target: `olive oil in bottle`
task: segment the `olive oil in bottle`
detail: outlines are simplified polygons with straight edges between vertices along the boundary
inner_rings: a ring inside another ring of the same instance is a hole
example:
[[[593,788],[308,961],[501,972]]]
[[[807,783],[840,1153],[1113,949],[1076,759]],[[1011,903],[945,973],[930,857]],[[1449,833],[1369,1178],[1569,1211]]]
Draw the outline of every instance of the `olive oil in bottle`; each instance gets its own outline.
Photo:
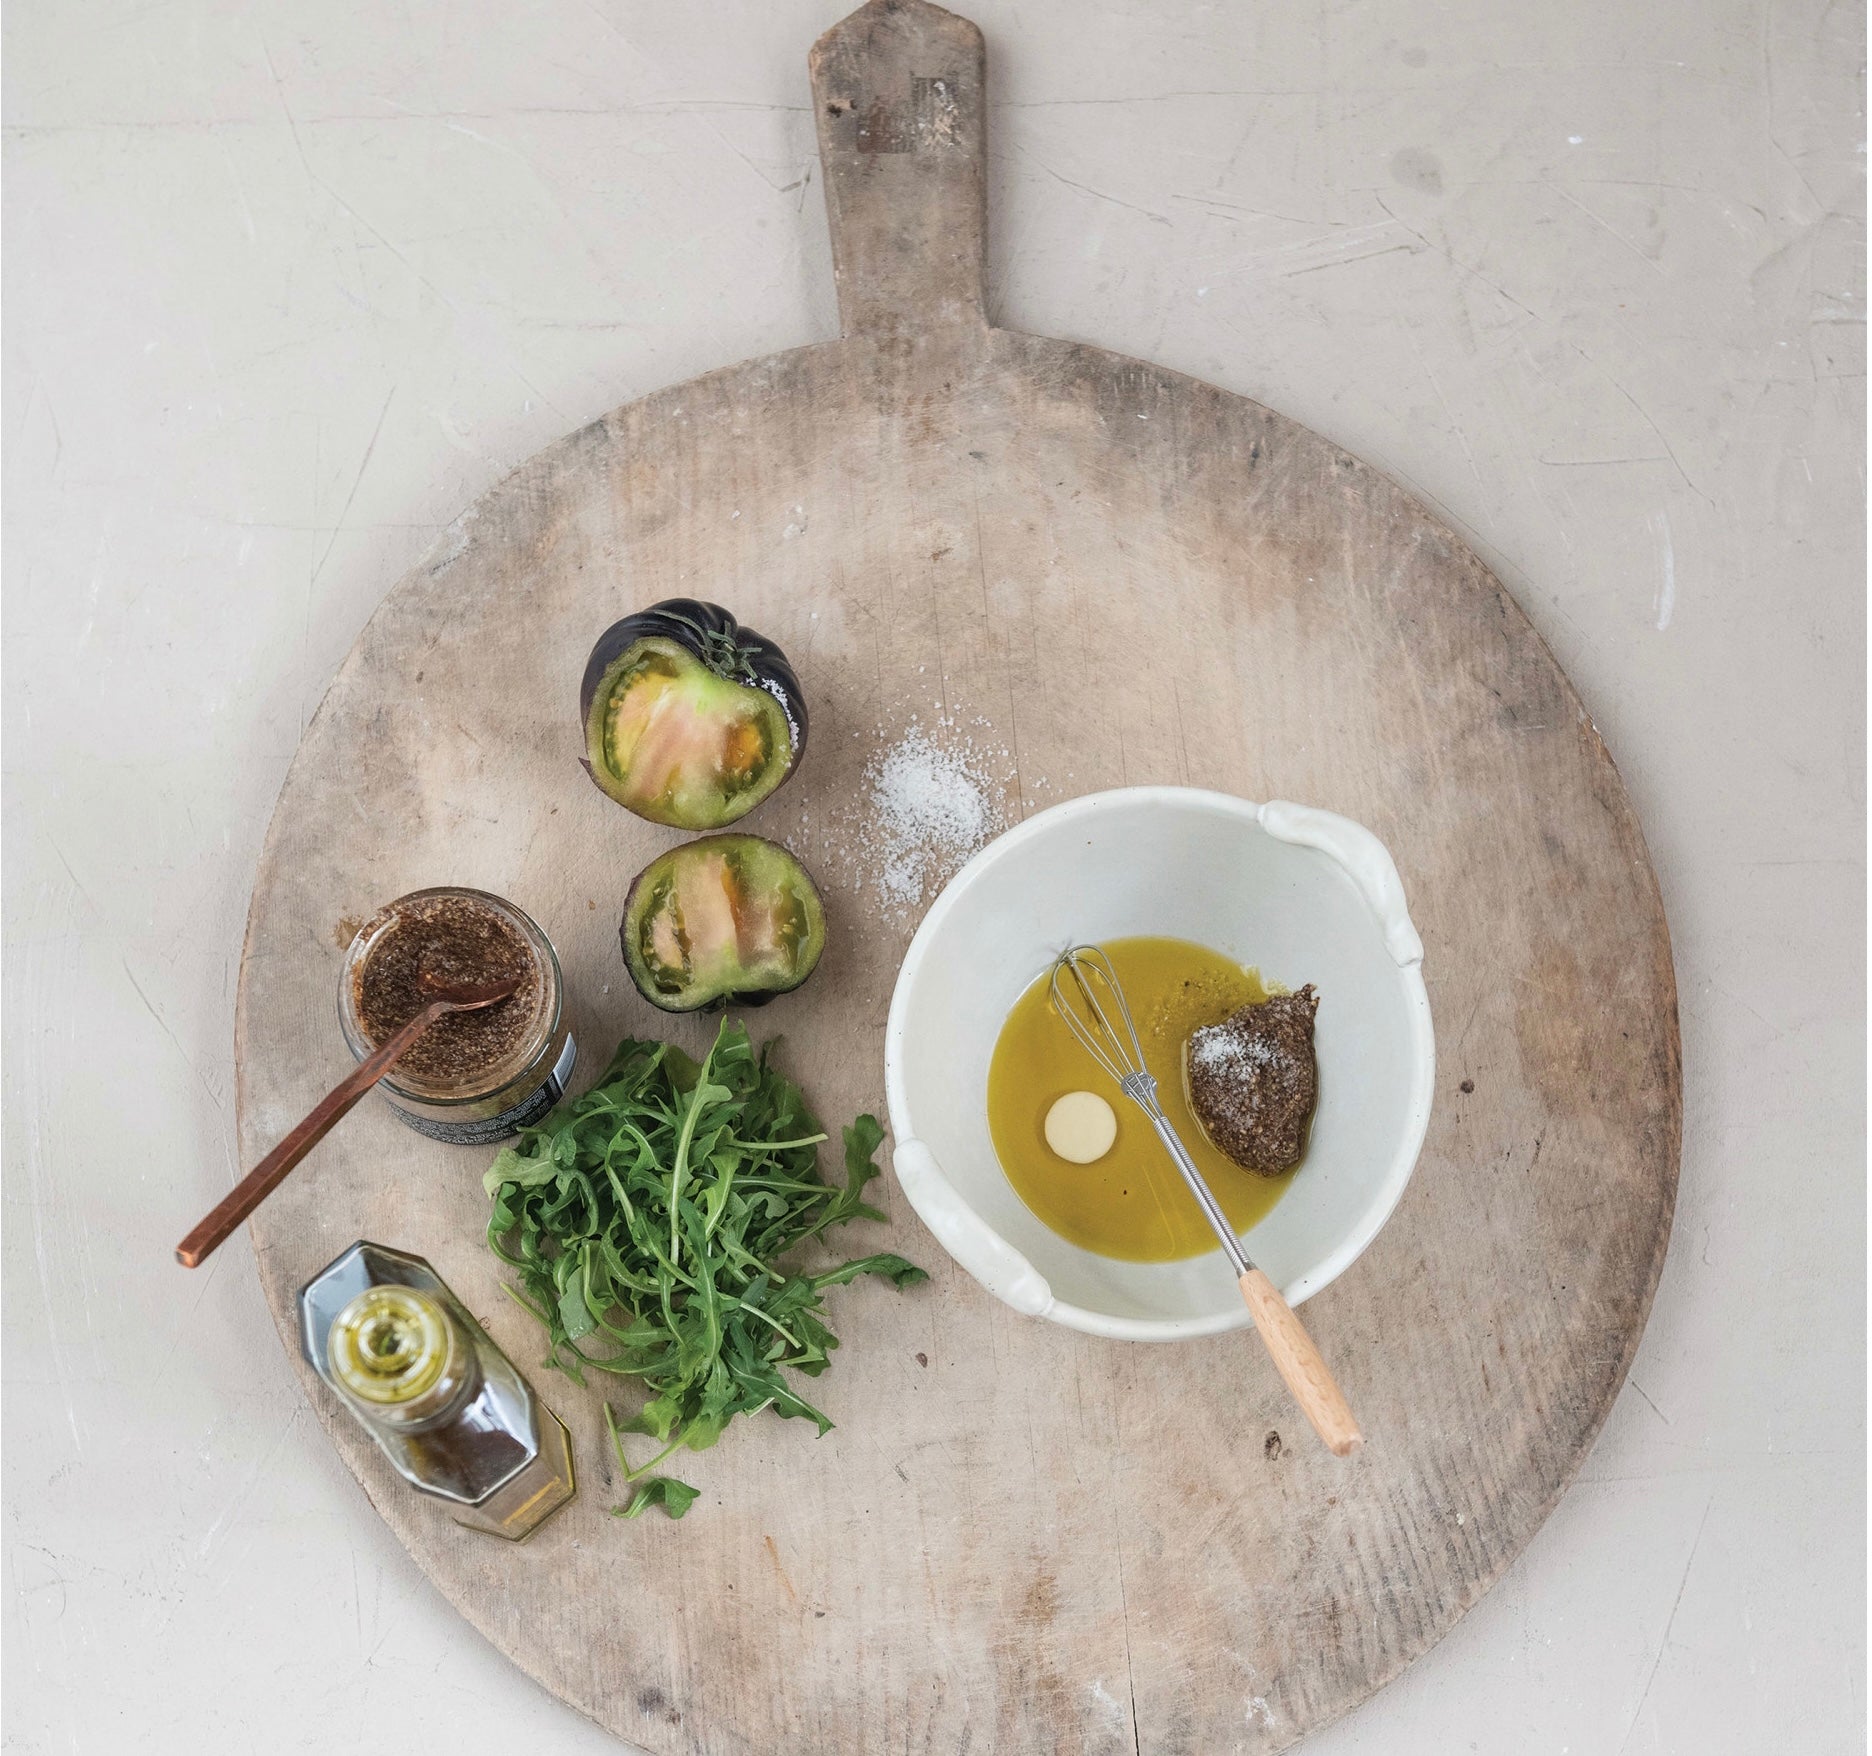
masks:
[[[310,1282],[300,1294],[301,1342],[308,1360],[367,1430],[400,1474],[418,1490],[452,1503],[456,1522],[512,1540],[523,1538],[574,1495],[575,1487],[568,1432],[424,1260],[360,1240]]]

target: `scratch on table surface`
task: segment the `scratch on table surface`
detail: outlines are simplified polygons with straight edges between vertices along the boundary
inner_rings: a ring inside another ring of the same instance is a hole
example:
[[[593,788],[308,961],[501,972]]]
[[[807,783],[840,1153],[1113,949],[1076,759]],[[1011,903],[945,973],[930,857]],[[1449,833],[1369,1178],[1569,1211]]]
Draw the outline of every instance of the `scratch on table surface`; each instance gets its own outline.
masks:
[[[398,261],[418,284],[473,331],[486,328],[426,276],[390,238],[375,226],[330,183],[312,169],[300,135],[298,122],[285,98],[282,81],[275,68],[262,32],[261,46],[287,128],[308,183],[322,191],[360,227]],[[525,374],[509,350],[504,364],[539,403],[570,423],[570,417]]]
[[[1775,15],[1774,5],[1762,7],[1761,63],[1762,67],[1762,94],[1765,113],[1765,135],[1770,146],[1794,174],[1809,198],[1823,215],[1829,211],[1828,204],[1821,200],[1801,167],[1783,145],[1776,129],[1775,73],[1772,37]]]
[[[217,128],[211,131],[211,136],[222,157],[235,192],[248,242],[251,246],[258,241],[258,231],[235,159],[227,141],[225,131]]]
[[[1590,222],[1605,232],[1653,271],[1661,276],[1665,273],[1662,264],[1601,218],[1557,181],[1550,178],[1541,178],[1542,182],[1556,194],[1587,217]]]
[[[74,1379],[68,1365],[55,1314],[58,1308],[56,1290],[60,1283],[52,1262],[46,1214],[49,1210],[42,1175],[42,1162],[35,1121],[34,1128],[35,1138],[29,1150],[29,1176],[34,1196],[32,1230],[36,1267],[40,1284],[42,1304],[47,1314],[47,1344],[52,1356],[64,1411],[76,1454],[83,1454],[84,1447],[73,1390]]]
[[[1239,99],[1300,96],[1314,94],[1289,88],[1240,90],[1179,90],[1134,96],[1088,97],[1008,101],[990,101],[990,110],[1023,110],[1142,105],[1193,99]]]
[[[1662,452],[1655,454],[1585,458],[1555,458],[1537,454],[1533,461],[1545,467],[1554,468],[1587,468],[1610,467],[1671,461]]]
[[[1659,543],[1661,578],[1653,606],[1656,629],[1661,632],[1668,628],[1674,611],[1676,591],[1674,549],[1668,516],[1662,509],[1649,516],[1648,522]]]
[[[198,1557],[205,1565],[225,1531],[231,1530],[238,1521],[255,1489],[269,1471],[273,1460],[305,1411],[306,1403],[296,1402],[270,1444],[249,1471],[241,1486],[229,1497],[221,1513],[208,1528],[198,1548]]]
[[[1280,271],[1289,279],[1399,251],[1416,253],[1425,247],[1421,239],[1391,218],[1354,225],[1310,222],[1308,235],[1287,242],[1249,249],[1241,259],[1242,266],[1282,258],[1300,258],[1300,265]],[[1231,278],[1243,269],[1231,268],[1217,278]]]
[[[1068,177],[1047,164],[1026,148],[1016,144],[1015,152],[1052,178],[1073,189],[1099,200],[1139,214],[1155,223],[1168,227],[1173,226],[1173,221],[1167,215],[1125,200],[1093,186]]]
[[[1682,464],[1670,440],[1656,421],[1619,378],[1611,373],[1574,341],[1563,337],[1563,344],[1600,374],[1643,420],[1663,447],[1673,467],[1691,492],[1712,507],[1715,503],[1692,479]]]
[[[1420,367],[1444,411],[1449,430],[1459,443],[1479,491],[1478,507],[1490,529],[1495,522],[1487,517],[1488,487],[1478,466],[1475,454],[1454,407],[1443,389],[1441,382],[1419,343],[1413,330],[1407,327],[1404,331]]]
[[[187,1310],[176,1324],[171,1345],[149,1380],[152,1390],[163,1382],[186,1336],[188,1326],[210,1290],[224,1263],[229,1259],[228,1255],[217,1251],[205,1274],[199,1275],[200,1285]]]
[[[1449,249],[1439,246],[1421,231],[1402,220],[1381,196],[1374,194],[1374,199],[1382,210],[1404,229],[1422,242],[1424,246],[1447,261],[1461,273],[1481,283],[1505,302],[1537,322],[1548,325],[1551,321],[1535,311],[1477,268],[1457,258]]]
[[[743,112],[806,115],[810,106],[765,101],[698,98],[679,98],[630,103],[604,103],[584,105],[519,104],[475,110],[416,107],[379,95],[387,110],[336,110],[295,115],[297,125],[307,128],[353,125],[383,126],[402,123],[443,124],[478,121],[493,123],[539,117],[564,118],[603,118]],[[102,118],[60,123],[8,123],[4,133],[17,138],[91,134],[218,134],[269,125],[252,116],[211,118],[125,119]],[[275,75],[276,86],[285,81]]]
[[[48,831],[45,836],[46,842],[63,867],[74,887],[90,907],[94,914],[103,917],[103,910],[80,878],[55,837]]]
[[[217,1110],[224,1113],[225,1107],[222,1098],[217,1094],[132,972],[126,958],[120,956],[120,964],[126,977],[141,1003],[177,1051]]]
[[[1294,214],[1224,199],[1216,193],[1190,193],[1174,192],[1168,199],[1200,207],[1216,218],[1231,221],[1243,217],[1314,226],[1329,232],[1350,229],[1346,224],[1315,215]],[[1206,287],[1199,290],[1199,297],[1209,291]]]
[[[43,406],[52,430],[53,454],[47,465],[47,476],[56,476],[63,449],[62,431],[42,378],[34,377],[18,425],[18,431],[24,433],[36,408]]]
[[[1286,278],[1294,278],[1395,253],[1417,254],[1422,245],[1401,242],[1372,250],[1352,253],[1326,261],[1287,271]]]
[[[56,1589],[58,1593],[57,1608],[48,1620],[54,1623],[62,1621],[68,1611],[71,1579],[64,1570],[65,1559],[50,1547],[34,1542],[19,1542],[10,1546],[9,1570],[12,1575],[13,1595],[16,1606],[24,1609],[27,1600],[49,1590]],[[23,1583],[17,1561],[20,1553],[37,1556],[44,1562],[46,1577],[33,1584]],[[35,1644],[33,1655],[34,1670],[42,1672],[44,1667],[38,1658]]]
[[[1678,1589],[1659,1642],[1657,1652],[1646,1678],[1645,1684],[1619,1746],[1621,1756],[1628,1746],[1647,1702],[1669,1644],[1670,1635],[1683,1600],[1689,1577],[1709,1519],[1715,1496],[1715,1489],[1711,1488],[1680,1578]]]
[[[255,27],[274,92],[308,185],[317,185],[319,181],[312,171],[298,131],[298,126],[284,95],[283,80],[275,65],[264,30]]]
[[[347,518],[368,468],[398,387],[393,383],[384,401],[357,470],[349,493],[332,528],[327,543],[312,571],[311,582],[315,585],[345,527]]]
[[[1628,1375],[1626,1382],[1633,1391],[1667,1427],[1673,1424],[1633,1375]]]

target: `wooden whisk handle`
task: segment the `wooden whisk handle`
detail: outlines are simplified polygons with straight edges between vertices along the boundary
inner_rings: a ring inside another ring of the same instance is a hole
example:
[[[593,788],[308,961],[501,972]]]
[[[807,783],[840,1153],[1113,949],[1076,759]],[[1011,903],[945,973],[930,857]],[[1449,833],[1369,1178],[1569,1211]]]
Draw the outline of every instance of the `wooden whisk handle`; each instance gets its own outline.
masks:
[[[1346,1457],[1363,1445],[1363,1438],[1348,1403],[1302,1323],[1267,1276],[1259,1268],[1251,1268],[1239,1277],[1240,1291],[1280,1375],[1317,1434],[1335,1456]]]

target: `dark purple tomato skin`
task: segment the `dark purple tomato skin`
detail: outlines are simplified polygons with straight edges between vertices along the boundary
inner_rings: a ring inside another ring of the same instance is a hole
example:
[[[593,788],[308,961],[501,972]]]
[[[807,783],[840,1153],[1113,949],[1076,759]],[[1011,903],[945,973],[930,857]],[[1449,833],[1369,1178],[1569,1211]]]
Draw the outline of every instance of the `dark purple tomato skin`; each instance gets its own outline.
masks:
[[[674,641],[723,679],[765,689],[780,701],[795,731],[791,768],[797,769],[808,739],[808,712],[799,679],[780,645],[739,623],[730,611],[712,602],[682,598],[663,600],[612,624],[595,642],[581,682],[579,712],[581,741],[589,720],[593,699],[608,670],[638,641],[655,636]]]

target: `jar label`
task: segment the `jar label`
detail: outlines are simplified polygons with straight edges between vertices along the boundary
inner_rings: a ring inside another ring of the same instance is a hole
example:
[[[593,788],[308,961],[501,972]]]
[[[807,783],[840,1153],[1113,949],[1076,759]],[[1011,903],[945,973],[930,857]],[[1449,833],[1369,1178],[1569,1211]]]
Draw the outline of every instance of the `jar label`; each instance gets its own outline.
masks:
[[[393,1106],[400,1119],[426,1137],[453,1144],[480,1145],[495,1143],[542,1119],[563,1095],[577,1061],[576,1040],[569,1032],[561,1055],[541,1085],[521,1101],[495,1116],[471,1121],[447,1121],[414,1114],[398,1106]]]

